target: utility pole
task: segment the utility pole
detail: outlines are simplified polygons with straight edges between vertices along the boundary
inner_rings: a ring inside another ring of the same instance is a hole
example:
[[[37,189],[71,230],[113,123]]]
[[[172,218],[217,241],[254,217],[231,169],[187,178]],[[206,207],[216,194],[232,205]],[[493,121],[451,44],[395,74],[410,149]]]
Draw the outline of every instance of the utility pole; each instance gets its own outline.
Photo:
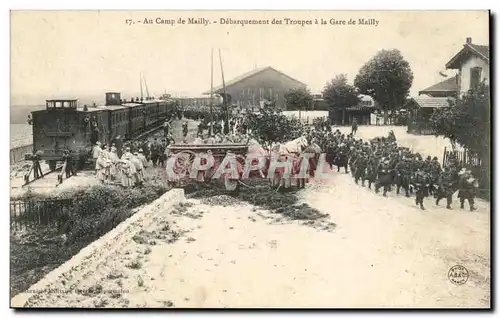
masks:
[[[229,132],[229,110],[227,102],[227,95],[224,77],[223,67],[221,54],[221,50],[219,48],[219,55],[221,71],[223,88],[224,95],[223,102],[223,108],[225,113],[224,126],[224,134],[228,134]]]
[[[213,117],[213,47],[211,50],[211,81],[210,100],[210,122],[212,123],[209,128],[209,135],[212,135]]]

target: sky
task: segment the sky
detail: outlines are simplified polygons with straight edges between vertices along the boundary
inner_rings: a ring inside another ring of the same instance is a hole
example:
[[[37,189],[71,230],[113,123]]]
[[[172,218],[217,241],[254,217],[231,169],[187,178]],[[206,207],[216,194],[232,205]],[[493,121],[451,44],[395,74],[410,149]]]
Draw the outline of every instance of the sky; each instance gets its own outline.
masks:
[[[214,87],[222,83],[218,50],[220,49],[225,80],[229,80],[256,67],[271,66],[308,85],[313,93],[320,93],[326,82],[338,74],[346,73],[351,84],[362,65],[382,49],[398,49],[410,64],[414,74],[414,80],[410,95],[415,96],[418,91],[445,79],[438,74],[445,69],[445,65],[462,47],[469,36],[475,44],[489,45],[488,11],[226,11],[11,11],[11,104],[43,103],[45,98],[86,97],[104,97],[105,91],[118,91],[126,98],[140,95],[140,73],[144,74],[151,95],[158,96],[166,91],[177,96],[198,95],[210,89],[211,73],[210,69],[211,49],[214,48]],[[267,25],[248,25],[221,24],[221,17],[236,20],[269,20]],[[186,23],[189,17],[206,19],[211,22],[206,26]],[[312,21],[310,25],[286,24],[285,18],[302,21]],[[377,20],[377,25],[358,25],[361,18]],[[157,19],[174,20],[175,24],[156,24]],[[330,25],[330,19],[345,21],[345,25]],[[152,19],[153,24],[144,24],[144,19]],[[356,21],[356,25],[346,24],[350,19]],[[272,24],[273,18],[283,24]],[[445,73],[451,76],[455,73],[450,70]],[[186,20],[185,24],[179,23],[179,19]],[[320,24],[321,18],[328,24]],[[129,24],[128,19],[136,23]]]

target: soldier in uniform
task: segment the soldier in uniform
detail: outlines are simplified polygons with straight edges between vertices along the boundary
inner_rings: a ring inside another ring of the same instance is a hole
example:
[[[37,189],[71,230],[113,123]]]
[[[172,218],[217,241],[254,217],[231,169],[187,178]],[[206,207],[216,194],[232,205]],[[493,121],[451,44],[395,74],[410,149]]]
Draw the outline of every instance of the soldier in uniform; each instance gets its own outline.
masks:
[[[437,157],[432,158],[432,159],[428,165],[428,171],[430,175],[430,179],[429,194],[431,195],[435,194],[435,189],[436,189],[435,185],[437,185],[442,171],[441,166],[439,162]],[[430,159],[430,155],[428,158]]]
[[[355,181],[356,185],[361,178],[362,183],[362,187],[363,185],[364,187],[365,181],[366,170],[368,162],[368,158],[366,154],[361,153],[354,164],[355,168]]]
[[[151,159],[154,167],[155,166],[157,165],[160,153],[160,146],[157,140],[157,138],[155,138],[154,141],[151,146]]]
[[[423,203],[424,198],[428,195],[428,187],[429,177],[427,173],[425,171],[421,170],[417,170],[412,180],[412,184],[413,186],[416,190],[416,205],[419,205],[422,210],[425,210]]]
[[[376,182],[377,176],[377,168],[379,163],[377,158],[374,153],[369,159],[368,162],[367,167],[367,171],[365,177],[365,178],[368,182],[368,188],[371,189],[371,187],[372,183]]]
[[[65,161],[66,161],[66,171],[65,169],[66,178],[70,178],[72,175],[76,175],[76,174],[73,167],[73,160],[69,149],[65,149],[64,152],[62,159]]]
[[[159,162],[159,166],[163,167],[165,162],[166,158],[165,152],[167,145],[166,139],[163,139],[159,146],[159,154],[158,158]]]
[[[470,211],[476,210],[474,204],[474,200],[476,193],[476,189],[478,185],[477,179],[473,177],[470,171],[464,169],[458,174],[460,175],[458,184],[459,188],[458,196],[460,200],[460,209],[464,209],[465,200],[469,202]]]
[[[36,151],[33,162],[34,174],[34,178],[37,179],[40,177],[41,178],[44,176],[40,165],[41,155],[42,157],[43,153],[41,150],[37,150],[39,151]]]
[[[378,193],[380,188],[383,187],[383,196],[387,198],[387,192],[391,190],[391,185],[393,181],[393,176],[394,172],[391,171],[389,166],[390,162],[390,161],[382,157],[382,161],[379,165],[377,169],[378,174],[378,178],[375,184],[375,192]]]
[[[163,125],[164,133],[165,138],[170,132],[170,127],[171,129],[170,122],[167,120],[166,119]]]
[[[188,123],[186,120],[182,125],[183,136],[185,139],[188,133]]]
[[[405,196],[408,197],[410,196],[409,191],[410,179],[411,173],[409,164],[409,160],[405,157],[404,157],[396,164],[395,169],[397,174],[397,178],[396,187],[397,185],[396,193],[399,194],[402,187],[405,191]]]
[[[436,205],[439,205],[439,201],[446,197],[447,203],[446,209],[451,209],[452,200],[452,196],[455,191],[455,181],[452,173],[449,167],[445,167],[444,171],[440,175],[437,182],[438,188],[435,193],[436,201]]]
[[[202,121],[200,121],[200,124],[199,122],[197,129],[198,127],[197,133],[197,137],[202,137],[203,135],[204,125]]]

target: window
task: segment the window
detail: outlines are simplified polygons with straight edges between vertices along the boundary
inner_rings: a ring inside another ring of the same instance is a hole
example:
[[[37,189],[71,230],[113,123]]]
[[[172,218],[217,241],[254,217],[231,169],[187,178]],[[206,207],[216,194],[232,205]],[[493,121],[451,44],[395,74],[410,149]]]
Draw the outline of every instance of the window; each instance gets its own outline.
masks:
[[[474,89],[478,87],[481,81],[481,77],[482,69],[481,67],[474,67],[470,69],[471,74],[470,75],[470,89]]]

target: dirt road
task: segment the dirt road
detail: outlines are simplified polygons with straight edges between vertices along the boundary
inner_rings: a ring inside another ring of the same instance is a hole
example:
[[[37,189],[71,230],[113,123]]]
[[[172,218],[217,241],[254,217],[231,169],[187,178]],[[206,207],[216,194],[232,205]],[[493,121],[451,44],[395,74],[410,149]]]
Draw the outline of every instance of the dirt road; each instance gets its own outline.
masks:
[[[32,305],[39,306],[174,307],[379,307],[488,308],[490,304],[490,205],[481,200],[477,203],[478,211],[460,210],[455,196],[453,210],[435,206],[432,199],[426,199],[427,211],[422,211],[415,206],[414,199],[389,193],[388,198],[355,184],[349,175],[332,171],[328,180],[321,183],[312,182],[298,194],[303,201],[329,215],[338,227],[332,232],[325,232],[293,222],[282,224],[274,222],[270,214],[256,211],[252,206],[240,204],[226,207],[203,205],[200,201],[189,200],[195,205],[182,212],[163,216],[151,227],[144,230],[144,235],[155,237],[155,244],[133,240],[117,254],[103,262],[94,273],[84,277],[75,272],[70,281],[80,288],[123,289],[124,293],[112,296],[102,295],[92,297],[78,294],[44,295]],[[449,268],[458,264],[468,269],[469,277],[465,284],[455,286],[448,278]],[[187,231],[175,242],[169,242],[162,233],[167,223],[176,228]]]
[[[112,307],[285,307],[489,307],[490,296],[489,205],[480,201],[476,212],[457,209],[450,211],[442,207],[437,209],[427,199],[428,211],[422,211],[413,206],[413,200],[391,194],[387,199],[355,184],[348,175],[332,172],[329,184],[310,184],[300,195],[304,201],[330,215],[337,226],[335,232],[324,232],[296,223],[278,224],[260,216],[251,206],[241,205],[225,207],[203,205],[198,201],[184,213],[164,216],[165,221],[188,231],[173,245],[159,239],[153,247],[132,241],[117,255],[102,264],[97,272],[85,277],[74,275],[71,281],[83,289],[98,285],[103,289],[123,288],[127,292],[115,298],[103,296],[91,297],[73,294],[55,299],[46,295],[35,306],[95,306],[96,302]],[[464,285],[453,285],[448,278],[448,269],[457,264],[465,266],[471,275]],[[146,233],[160,233],[164,223],[159,221],[152,228],[144,229]],[[135,259],[141,260],[141,267],[134,269],[123,266]]]

